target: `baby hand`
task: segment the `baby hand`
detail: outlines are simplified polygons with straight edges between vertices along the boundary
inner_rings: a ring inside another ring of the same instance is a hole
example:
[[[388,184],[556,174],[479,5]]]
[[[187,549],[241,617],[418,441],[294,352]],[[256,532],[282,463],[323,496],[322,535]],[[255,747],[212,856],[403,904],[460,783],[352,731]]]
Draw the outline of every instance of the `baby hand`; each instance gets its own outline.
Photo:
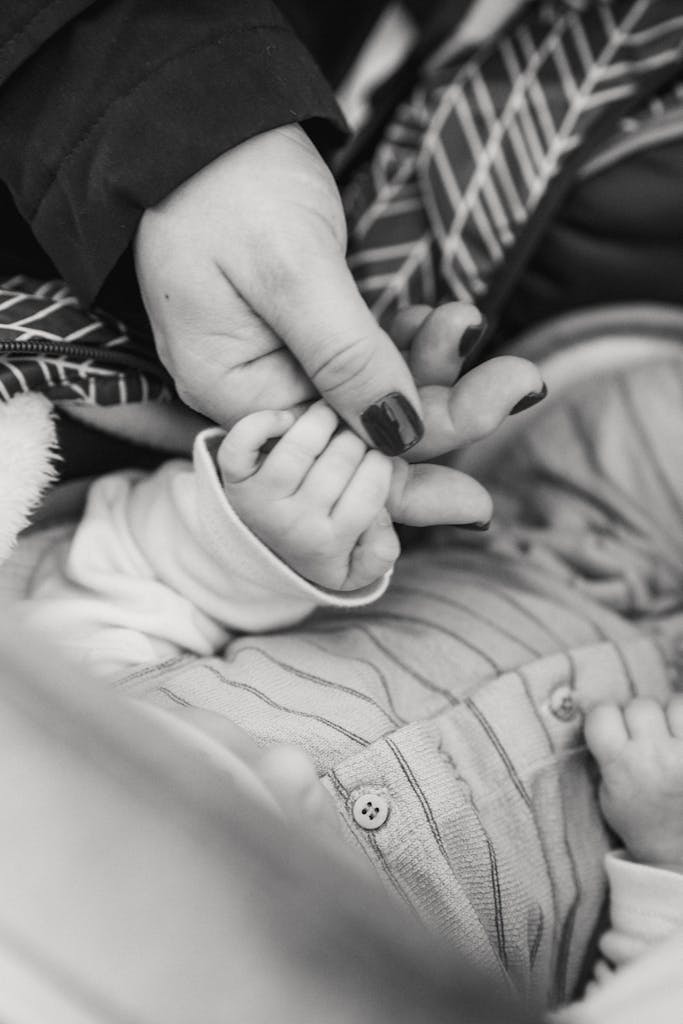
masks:
[[[297,420],[289,411],[258,411],[239,421],[226,436],[217,455],[227,497],[244,523],[274,552],[294,570],[317,585],[336,590],[355,590],[376,581],[392,567],[401,549],[386,507],[393,475],[393,460],[366,445],[355,433],[341,426],[336,413],[322,401],[310,406]],[[262,453],[263,446],[274,437],[280,438],[266,455]]]
[[[620,836],[633,859],[644,863],[683,870],[683,695],[677,695],[664,707],[651,699],[635,698],[623,709],[611,704],[601,704],[588,713],[585,725],[586,743],[601,772],[599,796],[603,813],[610,827]]]

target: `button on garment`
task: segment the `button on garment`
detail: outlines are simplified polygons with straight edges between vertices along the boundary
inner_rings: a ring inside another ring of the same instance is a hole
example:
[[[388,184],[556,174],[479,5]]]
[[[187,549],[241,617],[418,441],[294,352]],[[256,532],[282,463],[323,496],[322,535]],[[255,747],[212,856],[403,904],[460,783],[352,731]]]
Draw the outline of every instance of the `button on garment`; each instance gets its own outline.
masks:
[[[390,804],[388,798],[383,794],[373,791],[364,791],[354,801],[352,811],[353,817],[356,823],[365,830],[375,830],[379,828],[387,821],[390,811]]]
[[[573,689],[567,685],[560,685],[551,694],[549,700],[549,707],[552,714],[559,720],[565,722],[571,721],[578,715],[580,710]]]

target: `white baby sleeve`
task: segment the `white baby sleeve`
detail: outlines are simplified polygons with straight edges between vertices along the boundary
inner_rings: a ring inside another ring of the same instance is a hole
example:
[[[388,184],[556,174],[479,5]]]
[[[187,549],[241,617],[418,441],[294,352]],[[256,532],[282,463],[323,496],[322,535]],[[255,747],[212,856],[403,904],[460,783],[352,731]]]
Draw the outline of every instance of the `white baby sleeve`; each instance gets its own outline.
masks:
[[[327,591],[311,584],[289,568],[251,533],[232,510],[221,485],[213,455],[224,434],[217,430],[206,430],[196,439],[192,466],[188,461],[172,460],[150,475],[131,472],[106,475],[90,487],[85,512],[72,537],[54,549],[39,565],[22,610],[28,623],[48,634],[101,675],[111,675],[141,664],[162,660],[183,651],[207,656],[223,648],[231,631],[260,632],[294,624],[319,606],[354,607],[372,602],[385,590],[390,576],[351,594]]]
[[[683,926],[683,872],[634,862],[623,850],[608,853],[605,860],[610,892],[610,928],[600,939],[600,950],[603,956],[615,969],[644,954],[652,946],[667,938]]]

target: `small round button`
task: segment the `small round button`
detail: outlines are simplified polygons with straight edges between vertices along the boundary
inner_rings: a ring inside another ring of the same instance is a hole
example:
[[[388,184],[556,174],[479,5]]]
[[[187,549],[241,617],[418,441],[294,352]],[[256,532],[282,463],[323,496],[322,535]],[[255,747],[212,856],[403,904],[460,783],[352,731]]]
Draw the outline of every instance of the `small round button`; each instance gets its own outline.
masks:
[[[550,696],[549,705],[551,713],[559,720],[563,722],[568,722],[575,718],[579,711],[574,692],[568,685],[561,685],[556,688]]]
[[[375,830],[379,828],[387,821],[390,811],[389,799],[383,794],[373,791],[366,791],[357,797],[354,801],[352,809],[353,818],[360,827],[366,830]]]

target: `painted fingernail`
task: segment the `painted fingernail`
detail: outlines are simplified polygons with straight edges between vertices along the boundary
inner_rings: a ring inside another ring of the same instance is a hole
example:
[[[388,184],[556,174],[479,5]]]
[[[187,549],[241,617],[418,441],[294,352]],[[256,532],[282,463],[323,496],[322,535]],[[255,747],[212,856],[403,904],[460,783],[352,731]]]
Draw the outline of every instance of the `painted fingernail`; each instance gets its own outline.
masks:
[[[520,400],[510,411],[509,415],[513,415],[529,409],[540,402],[547,396],[548,392],[545,382],[540,391],[530,393]]]
[[[467,327],[460,341],[459,352],[460,356],[464,359],[471,355],[482,339],[487,329],[487,320],[483,316],[480,323],[471,325]]]
[[[470,523],[458,524],[457,525],[459,529],[483,532],[488,531],[491,525],[491,520],[487,521],[483,521]]]
[[[385,454],[393,456],[400,455],[415,445],[424,435],[424,424],[410,402],[400,393],[396,392],[386,396],[378,402],[368,407],[361,416],[361,422],[376,447]]]

